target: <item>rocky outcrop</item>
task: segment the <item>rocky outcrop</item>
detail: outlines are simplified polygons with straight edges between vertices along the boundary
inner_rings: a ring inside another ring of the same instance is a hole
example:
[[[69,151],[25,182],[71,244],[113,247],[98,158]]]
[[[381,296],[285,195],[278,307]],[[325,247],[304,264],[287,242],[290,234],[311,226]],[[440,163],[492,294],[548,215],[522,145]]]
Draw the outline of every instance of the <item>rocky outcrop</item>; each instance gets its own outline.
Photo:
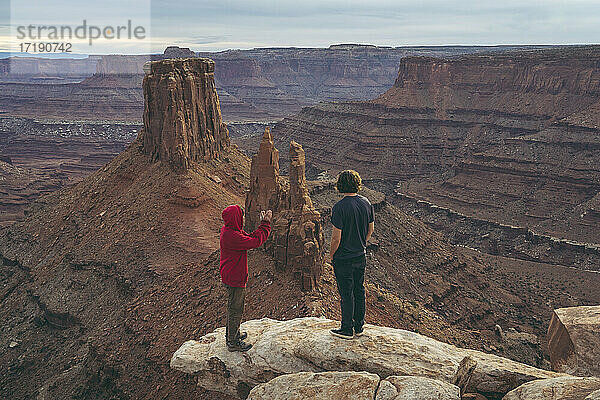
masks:
[[[415,376],[431,378],[454,384],[462,360],[469,355],[476,363],[467,391],[475,391],[497,398],[524,383],[532,380],[560,376],[555,373],[534,368],[514,361],[472,350],[461,349],[409,331],[370,325],[366,326],[365,335],[355,340],[345,341],[332,336],[329,331],[340,323],[328,319],[308,317],[284,321],[265,319],[248,321],[242,325],[254,347],[243,355],[228,352],[224,342],[224,328],[220,328],[196,341],[187,341],[174,354],[171,360],[172,368],[197,376],[199,385],[208,389],[238,396],[238,388],[251,388],[281,375],[303,372],[344,371],[365,371],[377,375],[383,379],[392,376]],[[390,382],[400,392],[402,384]]]
[[[600,389],[598,389],[588,395],[585,399],[586,400],[600,400]]]
[[[217,93],[214,82],[214,62],[209,59],[181,59],[183,60],[169,59],[150,63],[150,72],[145,76],[143,85],[145,106],[144,111],[144,126],[140,134],[143,141],[144,152],[151,155],[153,159],[169,163],[177,170],[187,170],[193,162],[205,161],[216,158],[223,149],[229,145],[229,136],[226,126],[222,120]]]
[[[380,382],[375,400],[460,400],[460,390],[457,386],[441,381],[425,377],[405,376],[390,376]]]
[[[553,370],[579,376],[593,376],[600,377],[600,306],[582,306],[575,307],[555,309],[548,329],[548,347]]]
[[[249,192],[246,197],[246,225],[250,231],[257,226],[259,211],[271,209],[274,213],[272,234],[265,247],[273,256],[278,270],[292,270],[300,283],[303,290],[309,291],[314,288],[323,268],[323,237],[320,213],[315,209],[309,196],[305,174],[305,155],[301,145],[292,141],[290,145],[290,175],[287,183],[279,174],[279,154],[273,143],[269,128],[266,128],[259,150],[252,160]]]
[[[527,383],[513,390],[506,395],[502,400],[580,400],[589,398],[585,397],[600,388],[600,378],[589,378],[565,376],[547,379],[536,380]]]
[[[190,58],[197,57],[196,53],[189,48],[185,47],[173,46],[168,46],[163,53],[163,58]]]
[[[372,399],[377,400],[460,400],[459,388],[446,382],[423,377],[403,376],[392,376],[382,379],[377,375],[365,372],[348,372],[323,372],[317,373],[305,372],[283,375],[273,379],[266,383],[258,385],[249,392],[248,400],[302,400],[306,399],[325,400],[335,400],[339,399],[356,400]]]
[[[292,270],[301,284],[302,290],[309,291],[314,289],[323,269],[323,238],[321,218],[320,212],[316,211],[308,194],[305,175],[305,160],[304,151],[298,143],[292,141],[290,145],[290,169],[288,203],[288,210],[280,210],[279,216],[274,222],[273,250],[276,267],[285,270]]]
[[[248,400],[298,400],[311,399],[320,400],[343,399],[353,400],[374,399],[380,380],[379,376],[364,372],[355,372],[327,372],[317,373],[305,372],[283,375],[255,387],[249,393]]]
[[[245,201],[245,224],[248,229],[255,229],[259,222],[259,212],[265,210],[271,209],[276,213],[280,210],[287,209],[287,192],[285,182],[279,175],[279,151],[275,148],[269,127],[267,127],[262,138],[258,152],[253,156],[251,166],[251,175],[250,188]]]

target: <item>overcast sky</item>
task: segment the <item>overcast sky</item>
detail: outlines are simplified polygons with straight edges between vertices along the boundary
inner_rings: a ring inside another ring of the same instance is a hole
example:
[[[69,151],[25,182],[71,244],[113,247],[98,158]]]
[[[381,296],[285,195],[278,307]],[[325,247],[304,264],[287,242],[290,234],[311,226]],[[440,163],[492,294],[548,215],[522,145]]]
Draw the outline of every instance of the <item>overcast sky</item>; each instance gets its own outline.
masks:
[[[11,24],[80,24],[82,19],[99,26],[120,24],[129,19],[151,27],[147,28],[149,36],[145,42],[98,40],[94,46],[81,47],[82,51],[90,53],[144,53],[148,51],[161,52],[166,45],[174,44],[191,48],[196,51],[277,46],[324,47],[337,43],[360,43],[393,46],[414,45],[428,45],[563,44],[600,43],[600,0],[544,1],[511,0],[453,1],[431,0],[425,1],[381,0],[308,0],[286,1],[264,0],[215,0],[211,1],[185,0],[144,0],[122,1],[109,0],[89,2],[70,0],[38,2],[34,11],[29,0],[0,0],[0,4],[11,4]],[[15,40],[8,34],[0,42],[0,51],[6,51],[7,39]]]

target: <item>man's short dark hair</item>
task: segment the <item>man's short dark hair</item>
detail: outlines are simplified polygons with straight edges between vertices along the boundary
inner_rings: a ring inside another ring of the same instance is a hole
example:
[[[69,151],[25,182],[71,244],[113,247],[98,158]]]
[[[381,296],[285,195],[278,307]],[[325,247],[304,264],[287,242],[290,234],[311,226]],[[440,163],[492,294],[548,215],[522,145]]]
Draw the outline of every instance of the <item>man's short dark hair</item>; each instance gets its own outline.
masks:
[[[357,193],[361,189],[362,181],[359,173],[353,170],[343,170],[338,176],[336,187],[340,193]]]

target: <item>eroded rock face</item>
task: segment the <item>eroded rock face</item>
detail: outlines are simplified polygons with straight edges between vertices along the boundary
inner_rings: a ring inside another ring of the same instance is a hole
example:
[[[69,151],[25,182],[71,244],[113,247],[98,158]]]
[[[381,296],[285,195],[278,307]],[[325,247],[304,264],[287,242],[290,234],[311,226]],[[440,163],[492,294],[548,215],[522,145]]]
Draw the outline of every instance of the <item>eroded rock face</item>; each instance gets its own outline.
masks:
[[[460,390],[457,386],[441,381],[424,377],[406,376],[391,376],[381,382],[375,400],[460,400]]]
[[[365,335],[355,340],[344,340],[332,336],[329,330],[338,326],[339,322],[321,318],[307,317],[283,321],[278,321],[266,318],[244,322],[241,328],[248,333],[248,341],[253,344],[253,348],[243,354],[228,352],[224,340],[224,328],[220,328],[196,341],[187,341],[174,354],[171,360],[171,368],[197,376],[199,385],[207,389],[234,395],[238,394],[238,388],[251,388],[281,375],[303,372],[344,371],[365,371],[377,375],[382,379],[392,376],[418,376],[440,380],[451,384],[455,382],[460,363],[468,355],[477,363],[467,391],[478,392],[497,398],[528,381],[560,376],[556,373],[542,370],[507,359],[472,350],[463,349],[408,331],[366,324]]]
[[[580,400],[600,388],[600,378],[590,378],[565,376],[555,378],[536,380],[527,383],[513,390],[506,395],[502,400]]]
[[[591,253],[583,247],[568,255],[560,251],[565,244],[542,238],[514,240],[505,232],[499,241],[494,235],[505,225],[528,228],[537,235],[560,237],[581,243],[600,244],[600,215],[597,200],[600,172],[597,166],[600,132],[600,70],[597,65],[600,47],[550,49],[544,51],[446,58],[405,57],[400,61],[398,78],[392,88],[373,101],[324,103],[303,109],[298,114],[284,119],[274,127],[277,145],[292,138],[301,138],[312,167],[326,170],[333,175],[348,165],[370,178],[402,183],[396,188],[408,210],[425,200],[434,207],[420,218],[448,235],[452,242],[509,257],[594,269],[599,265],[598,258],[588,261]],[[456,212],[457,218],[439,218],[440,207]],[[476,234],[461,235],[467,224]],[[477,239],[490,232],[486,240]],[[483,229],[484,222],[493,224]]]
[[[341,399],[354,400],[374,399],[379,400],[460,400],[459,388],[448,383],[428,378],[407,376],[391,376],[383,380],[378,375],[365,372],[346,371],[348,372],[304,372],[282,375],[268,382],[254,387],[249,394],[248,400],[302,400],[306,399],[327,400],[337,400]]]
[[[151,63],[149,72],[144,78],[143,86],[144,96],[144,113],[143,117],[144,127],[140,132],[143,142],[144,151],[155,159],[170,163],[177,170],[187,170],[192,161],[199,162],[217,158],[221,150],[229,145],[229,136],[226,126],[223,122],[214,81],[214,61],[207,59],[189,58],[191,59],[168,59]]]
[[[600,400],[600,389],[598,390],[596,390],[588,395],[585,399],[586,400]]]
[[[548,330],[548,345],[552,368],[556,371],[582,376],[595,376],[600,377],[600,306],[580,306],[554,310]]]
[[[252,160],[250,189],[246,198],[246,227],[251,230],[257,227],[259,211],[271,209],[274,214],[272,235],[265,247],[274,257],[276,268],[280,270],[292,269],[301,284],[302,290],[309,291],[314,288],[323,268],[323,238],[320,213],[314,208],[308,192],[305,175],[305,154],[301,145],[293,141],[290,145],[290,173],[288,185],[279,174],[279,154],[273,143],[268,127],[263,136],[259,151]]]
[[[246,197],[245,208],[245,224],[248,230],[255,229],[259,222],[259,211],[271,209],[275,212],[287,208],[287,192],[285,188],[285,183],[279,175],[279,151],[275,148],[269,128],[267,128],[262,138],[258,153],[253,156],[251,166],[251,176],[250,189]]]
[[[251,390],[248,400],[302,400],[306,399],[323,400],[340,399],[353,400],[374,399],[380,379],[377,375],[364,372],[324,372],[320,373],[300,372],[301,373],[283,375],[263,384],[257,386]]]

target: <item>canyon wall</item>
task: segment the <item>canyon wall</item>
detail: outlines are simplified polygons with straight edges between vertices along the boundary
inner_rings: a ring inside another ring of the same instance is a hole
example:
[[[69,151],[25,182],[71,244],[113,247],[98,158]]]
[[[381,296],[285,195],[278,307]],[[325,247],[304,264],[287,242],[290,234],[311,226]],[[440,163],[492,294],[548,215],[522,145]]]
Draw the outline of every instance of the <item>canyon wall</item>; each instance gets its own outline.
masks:
[[[307,150],[309,165],[334,173],[345,168],[355,168],[367,179],[384,180],[398,185],[394,190],[405,196],[451,209],[461,214],[498,223],[526,227],[544,235],[586,243],[600,243],[594,200],[600,190],[600,172],[595,161],[600,155],[600,123],[597,112],[600,98],[600,46],[586,46],[538,51],[466,56],[449,59],[421,57],[403,59],[394,86],[375,100],[367,102],[324,104],[303,109],[299,114],[285,119],[273,128],[277,143],[294,139],[302,142]]]
[[[143,110],[143,94],[141,90],[144,62],[169,58],[203,57],[213,59],[216,63],[215,77],[223,114],[227,120],[243,121],[256,120],[268,121],[298,112],[302,106],[333,100],[370,99],[382,93],[392,85],[397,75],[399,59],[411,55],[427,55],[446,56],[487,51],[492,52],[527,48],[527,46],[473,47],[452,46],[395,48],[357,45],[346,45],[327,48],[267,48],[247,50],[231,50],[213,53],[195,53],[189,49],[169,45],[162,54],[92,56],[82,59],[11,58],[0,61],[0,110],[13,115],[36,118],[139,121]],[[11,64],[19,74],[11,74]]]

